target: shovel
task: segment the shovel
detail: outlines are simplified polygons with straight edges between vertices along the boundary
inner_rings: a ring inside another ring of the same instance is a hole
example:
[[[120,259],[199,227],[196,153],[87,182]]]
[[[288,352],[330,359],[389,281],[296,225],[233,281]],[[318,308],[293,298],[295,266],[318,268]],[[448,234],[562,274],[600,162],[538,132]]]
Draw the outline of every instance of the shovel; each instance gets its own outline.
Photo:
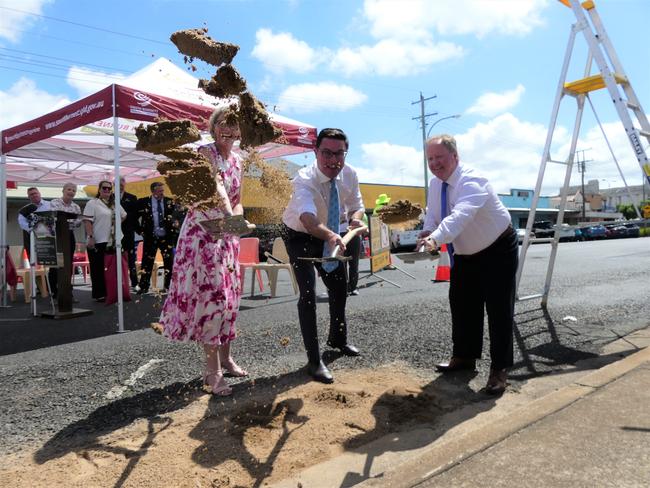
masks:
[[[235,215],[219,219],[205,220],[200,222],[200,224],[206,232],[207,232],[213,237],[220,238],[224,233],[242,236],[250,233],[256,228],[255,224],[250,223],[241,215]]]
[[[301,257],[297,258],[301,260],[321,263],[335,261],[339,261],[343,262],[352,259],[351,257],[347,257],[340,255],[339,256],[340,246],[336,245],[330,256],[318,257],[319,258]],[[343,244],[347,245],[353,237],[367,231],[367,226],[362,226],[354,229],[348,231],[348,232],[342,239]]]
[[[417,251],[404,253],[395,254],[395,258],[396,257],[408,264],[413,264],[417,261],[430,260],[434,260],[439,258],[439,254],[438,251],[429,251],[431,252],[424,251],[425,245],[423,244]]]

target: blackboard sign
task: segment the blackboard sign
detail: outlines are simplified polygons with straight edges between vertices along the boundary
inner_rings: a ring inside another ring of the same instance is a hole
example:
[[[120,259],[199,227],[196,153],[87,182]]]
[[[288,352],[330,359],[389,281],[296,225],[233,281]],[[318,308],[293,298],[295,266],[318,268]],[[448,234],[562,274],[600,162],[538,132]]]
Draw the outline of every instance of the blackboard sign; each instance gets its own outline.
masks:
[[[34,212],[35,217],[33,229],[34,241],[36,253],[36,261],[38,265],[57,266],[57,256],[55,230],[55,221],[50,212]]]

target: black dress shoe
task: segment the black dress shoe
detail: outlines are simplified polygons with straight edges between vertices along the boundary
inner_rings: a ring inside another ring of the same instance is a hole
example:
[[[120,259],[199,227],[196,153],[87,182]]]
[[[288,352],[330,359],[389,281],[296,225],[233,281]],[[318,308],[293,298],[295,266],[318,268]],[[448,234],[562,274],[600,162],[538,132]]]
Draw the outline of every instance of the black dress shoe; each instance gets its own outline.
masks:
[[[490,395],[500,395],[504,393],[507,385],[507,373],[505,369],[496,370],[491,368],[489,377],[485,388],[485,392]]]
[[[148,288],[140,288],[137,292],[138,295],[140,295],[148,293]]]
[[[358,348],[350,344],[347,344],[340,346],[335,345],[328,340],[327,345],[332,348],[337,349],[345,356],[359,356],[360,352]]]
[[[466,370],[475,370],[476,363],[474,359],[465,359],[456,357],[452,357],[448,363],[440,363],[435,365],[436,371],[443,373],[459,371]]]
[[[321,360],[319,363],[308,363],[308,372],[312,377],[315,380],[326,384],[333,383],[333,376],[329,370]]]

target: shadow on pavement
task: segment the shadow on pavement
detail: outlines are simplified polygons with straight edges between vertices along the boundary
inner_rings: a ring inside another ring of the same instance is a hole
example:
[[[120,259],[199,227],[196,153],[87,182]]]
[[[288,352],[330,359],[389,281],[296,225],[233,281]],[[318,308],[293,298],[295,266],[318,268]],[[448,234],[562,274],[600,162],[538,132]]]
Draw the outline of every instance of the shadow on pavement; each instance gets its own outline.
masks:
[[[79,302],[74,304],[75,308],[92,310],[92,315],[67,319],[54,319],[31,315],[31,306],[23,301],[12,302],[10,307],[2,310],[2,320],[0,320],[0,330],[4,338],[0,343],[0,356],[24,352],[54,346],[92,339],[118,333],[118,305],[107,305],[93,301],[89,290],[74,290],[74,295]],[[134,294],[132,301],[124,303],[124,328],[129,331],[144,329],[152,322],[157,320],[163,297],[155,295],[138,296]],[[37,313],[51,310],[49,299],[39,298],[37,302]]]
[[[260,487],[273,470],[273,465],[292,433],[303,426],[310,418],[299,414],[305,402],[300,398],[288,398],[276,403],[277,395],[312,380],[302,368],[291,373],[263,379],[248,383],[250,388],[254,388],[256,393],[254,398],[231,410],[223,412],[222,403],[229,401],[217,396],[211,396],[206,414],[191,431],[190,437],[200,441],[202,445],[193,452],[192,461],[204,467],[213,468],[231,460],[236,460],[254,480],[252,487]],[[245,439],[248,433],[253,429],[260,428],[265,429],[272,425],[276,426],[281,425],[281,433],[264,461],[261,461],[247,449]],[[245,391],[238,396],[245,396]],[[224,444],[224,437],[229,441]]]
[[[359,453],[363,453],[366,457],[362,473],[348,472],[341,483],[340,488],[348,488],[370,478],[374,460],[385,453],[418,449],[432,443],[447,430],[475,416],[481,412],[491,409],[495,404],[496,398],[488,396],[481,392],[476,392],[470,388],[469,382],[478,374],[474,371],[453,373],[442,375],[423,387],[420,392],[414,393],[407,390],[402,391],[395,389],[382,395],[374,404],[371,411],[375,418],[376,427],[349,440],[345,445],[346,449]],[[454,424],[447,424],[443,430],[438,424],[442,416],[455,410],[458,414],[454,419]],[[470,404],[472,408],[461,409]],[[414,429],[420,429],[415,436]],[[390,433],[390,440],[386,437]]]

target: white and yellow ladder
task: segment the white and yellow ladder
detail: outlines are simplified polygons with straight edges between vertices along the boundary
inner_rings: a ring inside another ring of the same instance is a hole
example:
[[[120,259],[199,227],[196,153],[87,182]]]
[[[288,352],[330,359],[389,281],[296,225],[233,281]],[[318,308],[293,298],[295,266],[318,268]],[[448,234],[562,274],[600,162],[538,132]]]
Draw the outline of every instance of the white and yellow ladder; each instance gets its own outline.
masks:
[[[572,27],[553,107],[534,195],[526,227],[526,233],[521,247],[517,277],[517,290],[518,290],[532,231],[546,167],[547,163],[557,163],[566,166],[564,183],[560,195],[560,202],[554,237],[548,240],[552,243],[545,284],[542,293],[525,296],[516,296],[519,301],[540,298],[543,308],[547,305],[554,265],[558,247],[561,224],[564,218],[567,196],[581,123],[586,99],[589,103],[626,187],[627,183],[614,154],[589,96],[589,92],[606,88],[622,123],[629,141],[645,177],[650,183],[650,163],[642,142],[642,137],[650,142],[650,124],[646,116],[606,32],[592,0],[585,1],[581,3],[577,0],[558,0],[573,11],[577,21]],[[565,95],[573,97],[578,104],[569,152],[566,160],[554,160],[549,157],[561,102]],[[588,46],[588,55],[583,79],[570,82],[566,80],[576,37],[579,33],[583,34]],[[593,61],[599,72],[591,75]]]

